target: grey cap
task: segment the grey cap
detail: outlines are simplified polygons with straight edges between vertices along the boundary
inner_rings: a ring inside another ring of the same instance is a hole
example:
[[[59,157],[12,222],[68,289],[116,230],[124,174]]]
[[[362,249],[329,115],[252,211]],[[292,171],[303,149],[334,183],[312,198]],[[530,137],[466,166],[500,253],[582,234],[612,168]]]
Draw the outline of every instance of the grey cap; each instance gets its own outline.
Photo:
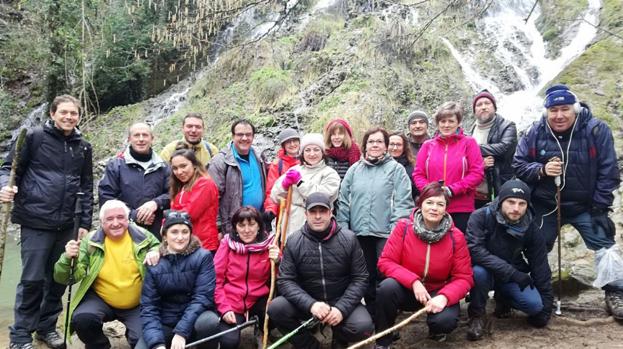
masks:
[[[424,111],[417,110],[409,114],[408,119],[408,124],[411,124],[414,120],[419,119],[421,119],[425,121],[427,125],[429,125],[429,121],[428,116]]]
[[[314,207],[321,206],[326,208],[330,210],[332,210],[332,205],[330,197],[326,194],[321,192],[314,192],[307,197],[305,209],[309,210]]]
[[[295,130],[291,128],[287,128],[283,130],[278,134],[277,139],[278,144],[282,145],[285,142],[291,139],[295,138],[300,139],[300,137],[299,133]]]

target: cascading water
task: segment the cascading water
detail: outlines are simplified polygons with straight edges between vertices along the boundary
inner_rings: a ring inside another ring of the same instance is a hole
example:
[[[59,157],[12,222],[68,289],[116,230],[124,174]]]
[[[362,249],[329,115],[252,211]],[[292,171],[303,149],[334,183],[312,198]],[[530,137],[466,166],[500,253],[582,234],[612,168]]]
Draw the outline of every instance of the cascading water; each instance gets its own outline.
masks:
[[[470,54],[461,54],[446,38],[442,39],[462,68],[467,80],[475,91],[486,88],[498,97],[498,109],[503,116],[515,122],[519,129],[524,129],[539,116],[542,108],[542,98],[538,95],[545,85],[551,82],[565,67],[582,53],[595,37],[601,4],[599,0],[589,0],[587,9],[576,23],[575,35],[571,41],[560,50],[560,54],[554,59],[546,57],[546,47],[542,36],[536,26],[536,21],[540,14],[540,7],[537,6],[527,22],[525,20],[534,2],[533,0],[506,0],[498,2],[488,10],[487,15],[478,24],[482,39],[483,47],[494,47],[494,59],[505,69],[511,69],[511,77],[516,80],[511,84],[512,88],[503,85],[493,77],[486,77],[472,62]]]

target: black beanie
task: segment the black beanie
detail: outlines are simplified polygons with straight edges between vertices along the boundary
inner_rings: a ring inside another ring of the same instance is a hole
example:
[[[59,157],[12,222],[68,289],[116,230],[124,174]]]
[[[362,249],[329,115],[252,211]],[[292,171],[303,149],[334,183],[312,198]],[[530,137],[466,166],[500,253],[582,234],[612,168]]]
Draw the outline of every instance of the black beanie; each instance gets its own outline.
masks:
[[[526,183],[518,179],[513,179],[506,182],[502,185],[498,194],[498,199],[500,204],[505,200],[509,198],[517,198],[525,200],[530,204],[530,196],[531,194],[530,189]]]

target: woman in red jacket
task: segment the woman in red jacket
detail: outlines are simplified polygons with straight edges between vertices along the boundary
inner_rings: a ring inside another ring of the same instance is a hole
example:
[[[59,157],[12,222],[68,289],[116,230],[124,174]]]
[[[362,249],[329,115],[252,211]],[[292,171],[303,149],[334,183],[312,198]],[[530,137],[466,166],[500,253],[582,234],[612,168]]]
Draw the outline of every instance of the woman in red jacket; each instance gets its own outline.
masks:
[[[279,257],[279,248],[272,245],[274,234],[266,235],[263,228],[263,223],[259,212],[251,206],[243,206],[232,217],[232,226],[235,230],[232,236],[226,234],[222,240],[214,259],[216,274],[215,303],[221,319],[218,331],[219,333],[245,321],[245,316],[257,315],[263,325],[267,299],[269,291],[268,283],[270,276],[270,258],[276,261]],[[235,331],[220,337],[220,349],[226,349],[237,348],[240,341],[240,331]]]
[[[446,102],[435,112],[435,119],[438,129],[435,137],[425,142],[418,153],[416,167],[413,173],[413,180],[420,191],[428,184],[432,182],[443,181],[444,190],[451,199],[446,211],[451,214],[455,225],[464,233],[467,226],[467,222],[471,213],[475,208],[475,190],[484,179],[484,164],[480,149],[474,138],[464,135],[460,126],[463,115],[462,107],[457,102]]]
[[[387,277],[378,287],[376,302],[376,332],[390,328],[394,323],[399,309],[414,310],[425,307],[428,314],[427,322],[429,329],[429,337],[438,341],[445,341],[446,335],[457,327],[459,319],[459,303],[473,285],[473,276],[469,251],[463,233],[454,226],[451,217],[446,211],[449,199],[442,186],[435,182],[424,187],[418,201],[418,207],[409,220],[404,219],[399,221],[390,236],[378,261],[378,270]],[[392,336],[388,335],[377,340],[377,348],[386,348],[391,344]]]
[[[217,186],[207,173],[202,165],[197,159],[193,151],[188,149],[179,149],[174,152],[171,157],[171,167],[173,176],[170,176],[171,209],[179,211],[185,211],[190,215],[193,226],[193,233],[198,237],[202,244],[202,247],[214,253],[218,249],[219,240],[217,224],[217,220],[219,197]]]

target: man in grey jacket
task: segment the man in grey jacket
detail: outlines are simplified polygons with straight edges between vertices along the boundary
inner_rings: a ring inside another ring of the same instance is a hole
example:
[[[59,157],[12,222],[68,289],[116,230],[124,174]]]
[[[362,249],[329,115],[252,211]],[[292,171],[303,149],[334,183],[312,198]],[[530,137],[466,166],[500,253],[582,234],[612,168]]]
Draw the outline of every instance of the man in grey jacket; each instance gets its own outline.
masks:
[[[218,222],[220,226],[219,230],[221,234],[232,233],[231,218],[236,210],[247,205],[255,207],[258,211],[262,211],[263,206],[266,181],[266,173],[264,164],[261,160],[260,154],[252,145],[255,133],[255,128],[249,120],[239,119],[234,122],[231,127],[232,141],[213,158],[208,169],[210,175],[219,189],[219,211]]]

